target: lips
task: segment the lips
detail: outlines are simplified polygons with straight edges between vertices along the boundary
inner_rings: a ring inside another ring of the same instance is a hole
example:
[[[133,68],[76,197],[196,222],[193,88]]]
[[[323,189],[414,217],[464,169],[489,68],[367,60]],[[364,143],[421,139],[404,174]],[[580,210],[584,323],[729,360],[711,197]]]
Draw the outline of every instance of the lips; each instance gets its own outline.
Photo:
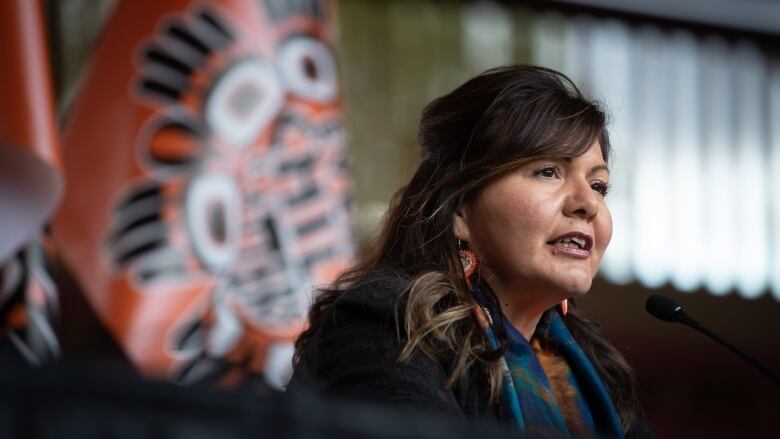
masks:
[[[580,257],[585,257],[589,255],[589,252],[593,245],[593,239],[589,234],[574,231],[566,233],[555,238],[548,242],[548,245],[550,245],[560,252]]]

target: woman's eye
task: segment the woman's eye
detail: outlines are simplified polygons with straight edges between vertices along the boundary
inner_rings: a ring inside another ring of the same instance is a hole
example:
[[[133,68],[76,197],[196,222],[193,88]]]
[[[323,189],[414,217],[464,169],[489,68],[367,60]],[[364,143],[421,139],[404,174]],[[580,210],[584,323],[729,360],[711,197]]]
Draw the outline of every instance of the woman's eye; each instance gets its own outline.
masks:
[[[536,176],[540,176],[548,178],[553,178],[559,175],[559,170],[557,167],[553,166],[546,166],[535,171],[534,174]]]
[[[608,183],[601,181],[596,181],[591,184],[591,186],[595,191],[599,192],[602,196],[606,196],[609,192],[610,186]]]

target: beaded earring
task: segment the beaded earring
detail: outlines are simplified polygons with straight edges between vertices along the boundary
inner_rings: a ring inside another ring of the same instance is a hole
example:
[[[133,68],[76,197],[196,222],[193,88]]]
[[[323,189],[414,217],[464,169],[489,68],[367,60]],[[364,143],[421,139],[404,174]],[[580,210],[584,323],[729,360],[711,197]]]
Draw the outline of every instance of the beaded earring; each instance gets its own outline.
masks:
[[[462,248],[462,244],[460,238],[458,241],[458,251],[461,263],[463,272],[467,286],[473,289],[473,286],[471,282],[471,278],[476,270],[478,264],[478,260],[476,255],[473,251],[467,250]]]
[[[565,317],[568,311],[568,303],[567,299],[565,299],[560,302],[561,314]]]

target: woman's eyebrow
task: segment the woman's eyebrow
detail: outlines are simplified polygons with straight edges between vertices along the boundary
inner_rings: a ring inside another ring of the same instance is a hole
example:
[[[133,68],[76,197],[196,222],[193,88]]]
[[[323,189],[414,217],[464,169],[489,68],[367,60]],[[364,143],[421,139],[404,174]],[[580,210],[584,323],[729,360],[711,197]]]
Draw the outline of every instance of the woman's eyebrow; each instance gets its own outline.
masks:
[[[605,164],[600,164],[602,165],[597,165],[591,168],[589,174],[592,174],[602,170],[606,171],[609,175],[610,171],[607,165]],[[573,159],[572,157],[568,156],[562,158],[564,159],[567,163],[572,163]]]

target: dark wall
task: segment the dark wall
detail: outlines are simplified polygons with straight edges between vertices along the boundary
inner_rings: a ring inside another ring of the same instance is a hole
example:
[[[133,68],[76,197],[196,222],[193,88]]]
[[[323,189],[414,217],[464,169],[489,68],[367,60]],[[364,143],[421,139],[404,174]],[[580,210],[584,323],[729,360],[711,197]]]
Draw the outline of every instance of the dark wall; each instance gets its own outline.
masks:
[[[663,322],[647,314],[644,309],[645,299],[652,294],[665,294],[677,300],[695,320],[738,347],[774,371],[780,371],[780,304],[768,293],[755,300],[742,299],[736,292],[719,298],[707,292],[680,293],[668,287],[652,291],[635,284],[623,287],[597,281],[589,294],[577,303],[588,317],[598,322],[611,339],[624,353],[636,369],[643,406],[651,426],[664,437],[773,437],[776,433],[775,418],[780,411],[780,388],[742,359],[716,342],[686,326]]]

